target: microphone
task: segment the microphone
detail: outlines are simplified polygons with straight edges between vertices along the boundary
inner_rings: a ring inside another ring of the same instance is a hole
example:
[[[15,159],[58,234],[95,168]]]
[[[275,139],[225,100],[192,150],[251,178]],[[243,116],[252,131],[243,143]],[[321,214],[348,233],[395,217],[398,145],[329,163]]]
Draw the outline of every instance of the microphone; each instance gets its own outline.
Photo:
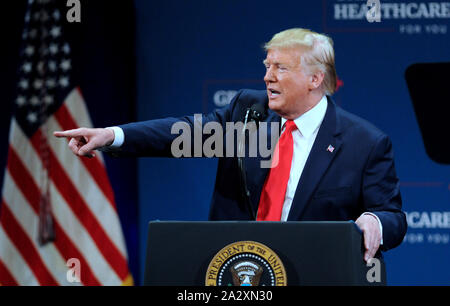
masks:
[[[256,217],[250,197],[250,192],[247,186],[245,169],[244,160],[242,156],[245,151],[245,133],[246,127],[248,122],[252,120],[256,122],[257,127],[259,127],[259,122],[265,118],[265,107],[261,104],[254,104],[249,108],[247,108],[244,118],[244,125],[242,131],[242,136],[239,143],[239,153],[238,160],[238,164],[240,172],[241,194],[246,207],[251,216],[252,220],[256,220]]]
[[[261,104],[253,104],[250,109],[250,119],[253,119],[257,124],[261,121],[265,119],[265,109],[263,105]]]

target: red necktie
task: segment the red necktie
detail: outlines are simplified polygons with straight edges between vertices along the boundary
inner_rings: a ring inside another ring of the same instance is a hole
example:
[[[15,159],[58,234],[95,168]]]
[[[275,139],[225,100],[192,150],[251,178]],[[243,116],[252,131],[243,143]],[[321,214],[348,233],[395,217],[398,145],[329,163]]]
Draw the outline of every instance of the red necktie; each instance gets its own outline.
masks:
[[[259,204],[257,216],[257,221],[280,221],[288,182],[289,178],[293,154],[293,139],[292,132],[298,128],[292,120],[288,120],[285,124],[285,130],[278,141],[274,156],[272,160],[272,167],[264,184]],[[274,166],[277,161],[279,162],[274,168]]]

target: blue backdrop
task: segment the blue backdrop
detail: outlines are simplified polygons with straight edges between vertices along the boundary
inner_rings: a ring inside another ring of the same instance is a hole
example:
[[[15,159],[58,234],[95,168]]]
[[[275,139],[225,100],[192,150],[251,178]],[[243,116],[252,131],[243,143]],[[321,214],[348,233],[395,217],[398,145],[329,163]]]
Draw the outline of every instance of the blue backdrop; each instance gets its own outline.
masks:
[[[368,23],[365,16],[366,1],[282,1],[252,0],[204,1],[158,1],[136,0],[137,120],[144,120],[168,116],[178,116],[210,111],[224,102],[239,88],[265,88],[262,80],[264,73],[262,45],[274,34],[287,28],[304,27],[330,35],[335,44],[337,70],[341,86],[333,98],[345,109],[367,119],[390,135],[394,147],[397,171],[400,178],[405,211],[408,215],[409,228],[406,238],[400,247],[385,253],[389,285],[425,284],[450,284],[450,206],[450,166],[436,163],[427,157],[404,77],[405,69],[413,63],[449,61],[450,37],[450,8],[447,2],[423,1],[411,4],[407,1],[381,1],[381,22]],[[140,256],[141,272],[144,267],[148,220],[207,220],[217,161],[213,159],[147,159],[138,161]]]

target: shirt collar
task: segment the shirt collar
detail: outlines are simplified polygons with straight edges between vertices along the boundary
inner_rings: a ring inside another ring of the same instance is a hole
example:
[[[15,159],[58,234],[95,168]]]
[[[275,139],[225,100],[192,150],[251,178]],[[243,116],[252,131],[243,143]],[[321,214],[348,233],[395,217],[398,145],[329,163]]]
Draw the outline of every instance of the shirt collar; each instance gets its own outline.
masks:
[[[304,137],[308,137],[312,135],[320,126],[325,116],[326,111],[328,105],[326,96],[324,95],[318,103],[311,109],[294,120],[294,122],[300,132]],[[281,117],[281,123],[283,128],[287,119]]]

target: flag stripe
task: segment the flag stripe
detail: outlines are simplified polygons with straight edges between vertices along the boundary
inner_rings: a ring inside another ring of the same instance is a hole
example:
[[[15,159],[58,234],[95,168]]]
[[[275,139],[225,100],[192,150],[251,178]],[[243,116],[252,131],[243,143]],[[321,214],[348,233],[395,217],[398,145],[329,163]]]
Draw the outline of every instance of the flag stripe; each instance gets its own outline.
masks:
[[[31,207],[34,211],[37,216],[39,213],[39,206],[40,192],[39,188],[36,183],[36,180],[33,179],[23,163],[16,152],[15,148],[10,144],[8,155],[9,162],[8,164],[7,173],[9,173],[14,181],[21,183],[16,185],[22,190],[25,197]],[[34,165],[37,167],[40,167],[40,163]],[[8,190],[7,194],[12,192],[14,190]]]
[[[65,253],[65,259],[76,258],[80,260],[81,268],[81,282],[86,285],[98,285],[105,284],[112,278],[117,277],[100,253],[90,236],[79,223],[66,202],[56,188],[52,183],[51,188],[51,197],[59,204],[57,209],[53,208],[55,219],[59,220],[58,226],[55,226],[56,244],[61,253]],[[61,227],[59,224],[65,224]]]
[[[110,205],[116,210],[114,199],[114,195],[110,184],[107,175],[106,170],[103,165],[98,158],[87,159],[86,157],[81,159],[85,167],[97,184],[100,189],[109,201]],[[66,107],[64,103],[55,114],[55,117],[62,129],[65,130],[75,129],[79,127],[73,119]]]
[[[82,198],[70,179],[67,175],[55,156],[53,151],[50,149],[49,155],[51,167],[50,170],[50,176],[55,185],[65,200],[69,205],[74,213],[84,226],[107,261],[122,280],[126,278],[128,274],[127,262],[118,249],[105,232],[87,205]],[[41,132],[39,129],[31,138],[31,143],[38,153],[41,140]]]
[[[97,286],[101,285],[90,266],[81,252],[77,248],[70,238],[66,235],[59,223],[55,225],[55,235],[57,238],[55,245],[60,252],[65,255],[65,259],[68,260],[71,258],[77,258],[80,262],[81,267],[80,274],[81,281],[84,285]]]
[[[53,213],[55,229],[55,234],[57,238],[54,243],[56,247],[66,261],[70,258],[78,258],[83,267],[82,272],[82,282],[87,282],[94,285],[101,285],[89,267],[102,266],[100,259],[101,256],[94,246],[87,247],[95,243],[89,243],[84,238],[89,234],[82,234],[80,224],[72,226],[74,217],[71,217],[70,209],[63,210],[66,205],[51,191],[51,198],[56,198],[53,209]],[[26,199],[38,216],[39,213],[39,199],[40,195],[39,188],[35,183],[36,180],[31,177],[29,173],[39,173],[33,169],[27,170],[11,146],[9,155],[15,166],[15,171],[9,171],[16,179],[20,179],[21,186],[27,186],[23,193]],[[73,240],[81,247],[85,249],[84,255],[88,257],[93,257],[98,254],[97,258],[88,263],[83,255],[75,246],[72,241],[63,230],[60,224],[64,224],[68,231],[75,232]],[[39,169],[40,165],[40,161],[37,156],[29,155],[29,164]],[[33,151],[29,147],[27,151]]]
[[[8,152],[8,162],[7,169],[12,177],[16,182],[20,182],[20,188],[25,191],[24,194],[35,213],[39,215],[39,206],[40,192],[39,188],[34,181],[30,178],[27,170],[19,157],[12,146],[10,144]],[[13,191],[9,189],[7,193],[11,193]],[[5,192],[4,195],[5,198]]]
[[[18,283],[10,273],[9,271],[3,263],[3,262],[0,258],[0,286],[18,286]]]
[[[9,209],[4,200],[2,202],[2,211],[1,222],[5,231],[17,249],[21,254],[36,277],[41,285],[59,285],[46,268],[40,257],[38,252],[30,239],[23,230]]]
[[[37,246],[35,238],[38,234],[38,225],[39,219],[36,211],[33,210],[32,207],[24,197],[23,193],[19,190],[18,183],[13,180],[10,175],[10,171],[6,172],[4,185],[10,192],[4,194],[6,203],[14,203],[14,205],[9,205],[9,208],[20,224],[39,252],[41,257],[47,268],[60,285],[72,285],[77,283],[69,283],[66,276],[68,269],[66,265],[67,260],[63,256],[56,247],[54,243],[50,243],[42,247]],[[22,180],[32,180],[27,173],[26,175],[22,176]],[[54,227],[60,227],[58,220],[53,221],[57,223]],[[29,193],[33,196],[40,196],[37,194]],[[29,183],[26,185],[31,185],[34,183]]]
[[[77,179],[71,179],[77,190],[84,190],[80,195],[110,238],[119,250],[123,257],[126,257],[125,245],[122,232],[118,226],[114,227],[109,226],[114,219],[119,225],[120,223],[117,212],[105,197],[92,177],[86,169],[87,166],[80,161],[85,159],[74,155],[67,147],[67,141],[53,137],[49,137],[50,146],[53,150],[56,157],[66,173],[70,173],[72,177],[77,177]],[[61,129],[56,120],[52,116],[47,122],[48,129],[51,131]]]
[[[29,268],[22,256],[14,246],[9,238],[6,234],[1,223],[0,224],[0,241],[2,242],[2,246],[0,249],[0,260],[4,263],[5,267],[13,277],[20,284],[35,285],[39,285],[38,281],[32,272]],[[0,284],[6,276],[0,275]]]
[[[85,103],[80,104],[79,101],[85,101],[81,89],[77,86],[69,96],[73,99],[68,99],[66,100],[66,104],[68,108],[73,116],[76,122],[81,126],[92,127],[92,123],[90,119],[90,116]]]
[[[68,234],[64,234],[64,241],[71,244],[66,246],[61,241],[62,237],[59,235],[55,242],[56,246],[64,256],[66,260],[73,257],[79,258],[81,263],[86,267],[96,268],[98,272],[103,271],[100,275],[94,276],[89,268],[87,278],[83,277],[82,281],[92,279],[94,283],[97,282],[97,277],[107,280],[111,279],[110,273],[111,267],[106,263],[97,247],[83,227],[77,220],[68,204],[52,184],[50,190],[50,197],[53,203],[52,208],[55,221],[55,228],[61,228],[60,232],[64,232],[59,224],[63,224]],[[25,195],[27,199],[35,209],[37,215],[39,212],[39,200],[40,193],[39,188],[35,183],[39,178],[30,176],[30,174],[36,176],[40,172],[39,170],[42,166],[41,161],[28,142],[21,142],[19,148],[23,151],[27,151],[27,164],[23,165],[15,151],[19,149],[14,150],[11,146],[10,154],[12,159],[17,166],[16,168],[17,176],[28,189]],[[17,130],[16,132],[19,136],[21,132],[19,126],[13,124],[12,128]],[[80,248],[79,252],[73,245],[72,240]],[[10,143],[15,146],[15,141]]]

